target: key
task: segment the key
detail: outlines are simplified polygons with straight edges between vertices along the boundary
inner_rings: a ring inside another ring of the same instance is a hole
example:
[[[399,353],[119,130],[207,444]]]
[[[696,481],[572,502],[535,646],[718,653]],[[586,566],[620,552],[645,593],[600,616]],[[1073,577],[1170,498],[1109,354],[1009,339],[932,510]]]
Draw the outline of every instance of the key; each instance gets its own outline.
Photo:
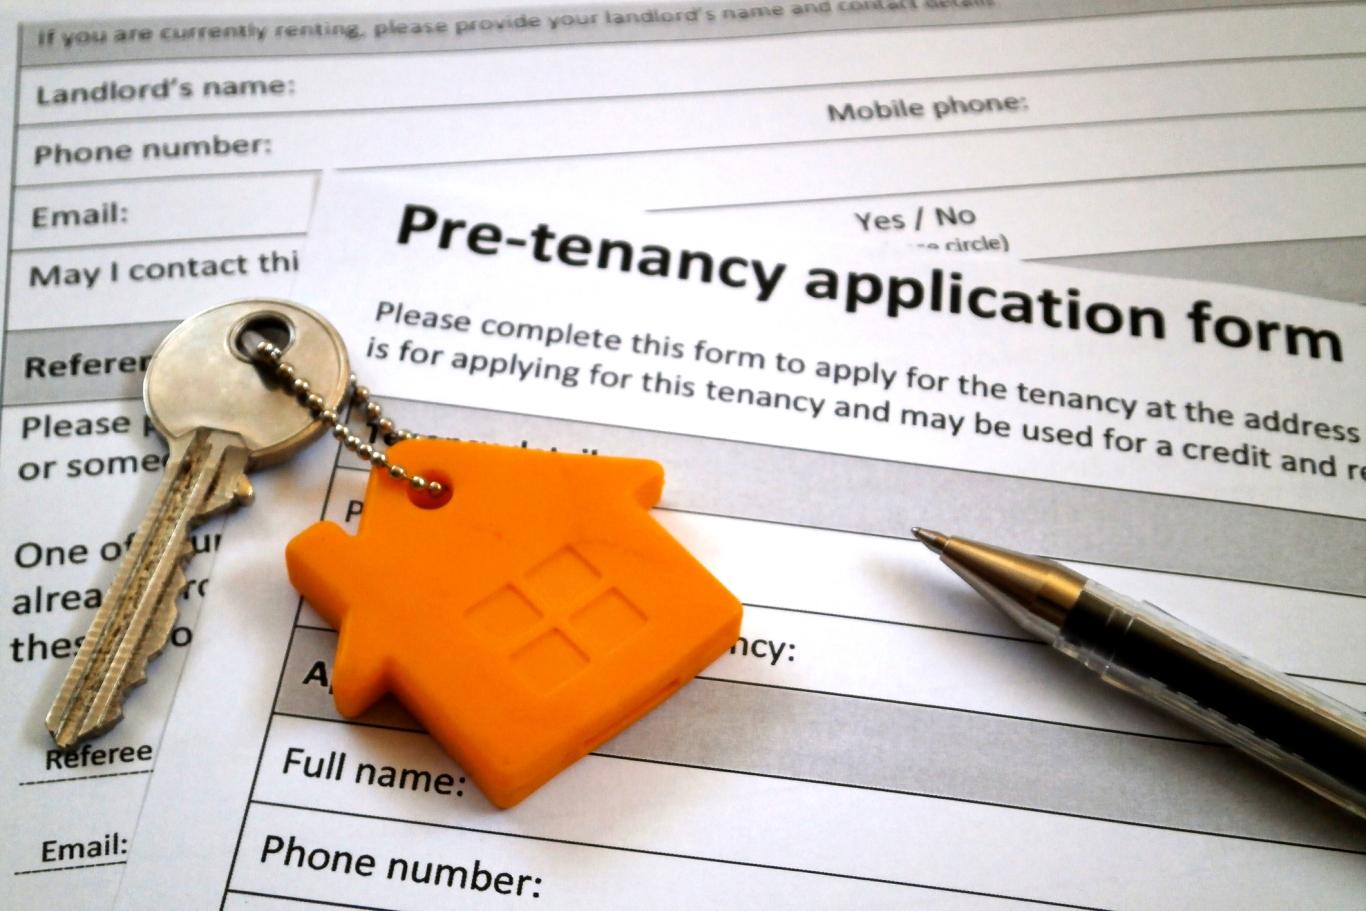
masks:
[[[113,727],[120,719],[127,691],[146,680],[147,663],[163,649],[177,617],[176,601],[185,584],[184,567],[192,551],[188,532],[207,518],[251,502],[254,495],[246,472],[287,459],[327,428],[293,397],[282,394],[270,371],[259,366],[251,357],[259,340],[267,340],[285,349],[288,359],[332,411],[339,408],[348,390],[349,366],[343,342],[331,326],[311,310],[283,301],[264,299],[233,302],[197,314],[176,327],[153,353],[144,382],[144,406],[170,449],[165,474],[101,604],[45,722],[58,747],[68,749]]]

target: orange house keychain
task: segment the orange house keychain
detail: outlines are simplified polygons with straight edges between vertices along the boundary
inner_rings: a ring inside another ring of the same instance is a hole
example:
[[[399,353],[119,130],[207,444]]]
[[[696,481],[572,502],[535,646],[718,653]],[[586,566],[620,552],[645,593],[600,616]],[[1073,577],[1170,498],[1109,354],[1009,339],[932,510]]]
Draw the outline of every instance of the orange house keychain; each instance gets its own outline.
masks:
[[[359,530],[353,538],[332,522],[318,522],[289,542],[286,558],[291,583],[340,634],[332,677],[335,705],[344,716],[355,717],[388,692],[394,695],[462,766],[495,805],[508,808],[652,709],[732,646],[738,636],[742,610],[740,602],[648,514],[662,493],[663,468],[653,461],[530,450],[499,445],[424,439],[396,430],[362,386],[351,397],[388,441],[398,441],[388,455],[375,450],[350,432],[335,411],[314,409],[344,445],[372,463]],[[263,342],[260,352],[284,381],[296,380],[280,350]]]
[[[741,604],[648,514],[662,492],[663,470],[655,462],[426,439],[397,429],[350,374],[343,341],[320,315],[284,300],[235,301],[194,315],[174,329],[153,353],[144,384],[143,405],[170,448],[166,472],[45,718],[57,747],[66,750],[117,725],[126,693],[145,679],[148,661],[162,649],[174,624],[192,527],[253,500],[247,472],[285,459],[325,431],[372,464],[359,534],[353,538],[332,523],[318,522],[287,545],[290,581],[340,633],[332,680],[335,703],[343,715],[356,716],[387,692],[397,696],[499,807],[509,807],[667,698],[735,642],[741,621]],[[395,461],[354,435],[344,422],[347,397],[393,449]]]

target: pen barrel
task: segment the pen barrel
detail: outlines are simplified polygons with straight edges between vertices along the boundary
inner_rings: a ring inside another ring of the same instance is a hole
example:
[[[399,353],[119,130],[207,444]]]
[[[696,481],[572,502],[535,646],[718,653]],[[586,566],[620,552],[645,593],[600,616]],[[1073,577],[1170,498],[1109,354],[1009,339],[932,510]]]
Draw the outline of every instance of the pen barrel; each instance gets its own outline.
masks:
[[[1052,644],[1081,662],[1109,683],[1141,697],[1215,735],[1357,815],[1366,817],[1366,715],[1214,640],[1153,605],[1128,598],[1089,580]]]

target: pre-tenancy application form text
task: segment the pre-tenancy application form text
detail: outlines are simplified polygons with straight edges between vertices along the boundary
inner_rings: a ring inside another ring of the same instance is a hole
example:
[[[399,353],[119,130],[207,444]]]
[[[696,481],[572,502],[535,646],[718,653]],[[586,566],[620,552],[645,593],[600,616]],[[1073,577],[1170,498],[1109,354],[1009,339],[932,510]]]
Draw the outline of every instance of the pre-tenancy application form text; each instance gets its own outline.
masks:
[[[334,443],[259,479],[259,504],[233,520],[176,697],[118,905],[134,911],[154,897],[171,905],[245,908],[263,900],[400,909],[499,903],[549,908],[1072,907],[1153,911],[1339,908],[1366,877],[1366,833],[1343,812],[1087,676],[984,605],[908,538],[914,522],[956,523],[984,536],[1080,561],[1088,573],[1146,596],[1357,706],[1366,705],[1362,433],[1358,349],[1366,323],[1358,306],[1251,289],[937,255],[970,307],[866,303],[881,288],[931,288],[933,258],[798,238],[779,241],[494,198],[419,181],[330,174],[322,185],[295,296],[323,302],[351,349],[353,367],[402,425],[429,434],[508,445],[658,458],[668,474],[658,517],[747,605],[736,645],[669,701],[509,811],[495,810],[414,721],[390,702],[348,722],[331,703],[337,636],[286,583],[281,553],[288,538],[321,515],[355,532],[367,471]],[[374,523],[331,576],[378,612],[411,598],[406,572],[365,560]],[[489,638],[479,609],[462,614],[436,598],[421,605],[441,633],[520,653],[577,628]],[[1195,301],[1250,325],[1295,326],[1296,347],[1233,348],[1205,333]],[[1089,321],[1008,322],[1006,297],[1041,287],[1072,288]],[[1303,326],[1334,332],[1344,360],[1307,349]],[[449,475],[452,510],[466,509],[480,477]],[[454,552],[418,568],[434,584],[465,567]],[[398,449],[392,458],[426,477],[444,471]],[[1140,300],[1143,324],[1110,333]],[[714,255],[718,273],[707,282],[698,253]]]
[[[720,218],[759,234],[799,232],[923,248],[1001,253],[1117,269],[1229,280],[1350,300],[1364,299],[1360,261],[1366,255],[1362,150],[1365,13],[1361,4],[1275,4],[1238,8],[1202,2],[995,3],[985,4],[871,3],[513,8],[425,15],[251,15],[68,22],[5,21],[0,39],[8,61],[0,122],[10,178],[0,426],[5,687],[0,726],[9,742],[0,779],[11,819],[2,846],[7,887],[20,905],[63,897],[89,908],[113,893],[182,652],[220,540],[217,526],[202,529],[182,626],[132,718],[110,736],[71,758],[50,753],[40,718],[158,474],[162,447],[145,429],[136,396],[146,355],[172,322],[218,300],[288,290],[320,169],[401,169],[521,195],[559,195],[689,218]]]

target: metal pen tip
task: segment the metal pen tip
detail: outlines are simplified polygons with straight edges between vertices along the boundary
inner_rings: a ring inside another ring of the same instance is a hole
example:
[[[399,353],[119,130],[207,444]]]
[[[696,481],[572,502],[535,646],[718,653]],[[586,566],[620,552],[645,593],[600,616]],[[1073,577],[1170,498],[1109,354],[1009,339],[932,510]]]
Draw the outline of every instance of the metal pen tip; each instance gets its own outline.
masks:
[[[915,527],[911,531],[917,539],[923,543],[932,551],[937,554],[943,553],[949,541],[948,537],[936,531]]]

